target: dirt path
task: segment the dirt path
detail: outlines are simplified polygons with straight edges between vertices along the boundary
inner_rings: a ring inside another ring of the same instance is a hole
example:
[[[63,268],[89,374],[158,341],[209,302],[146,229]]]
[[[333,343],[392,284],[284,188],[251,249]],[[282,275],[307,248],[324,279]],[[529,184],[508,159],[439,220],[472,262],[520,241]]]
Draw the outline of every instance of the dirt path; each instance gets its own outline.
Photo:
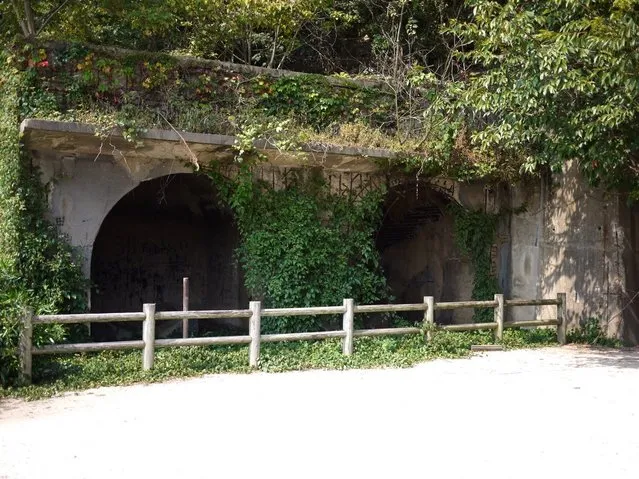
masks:
[[[639,451],[639,351],[602,351],[568,347],[564,348],[490,353],[465,360],[438,360],[403,370],[342,371],[315,371],[277,374],[221,375],[160,384],[101,389],[30,403],[12,400],[0,402],[0,478],[209,478],[254,477],[303,478],[382,477],[487,478],[593,477],[637,478],[636,456]]]

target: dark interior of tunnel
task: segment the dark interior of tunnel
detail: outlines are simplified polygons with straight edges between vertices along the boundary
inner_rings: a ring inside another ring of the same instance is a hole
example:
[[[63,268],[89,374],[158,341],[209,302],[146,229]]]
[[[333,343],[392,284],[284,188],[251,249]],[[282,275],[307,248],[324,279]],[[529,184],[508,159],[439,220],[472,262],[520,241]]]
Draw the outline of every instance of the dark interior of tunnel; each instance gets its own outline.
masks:
[[[207,176],[192,174],[177,174],[143,182],[119,201],[104,220],[93,248],[91,308],[93,312],[118,312],[141,311],[143,303],[155,303],[158,311],[182,310],[182,278],[189,277],[189,310],[234,309],[247,302],[240,270],[234,253],[240,239],[231,212],[221,208],[214,186]],[[92,334],[96,340],[140,338],[141,323],[122,324],[93,324]],[[181,334],[178,322],[162,322],[157,325],[158,337],[167,337]],[[197,326],[202,330],[240,328],[244,325],[228,322],[198,321]]]
[[[472,288],[472,274],[468,260],[460,254],[454,239],[454,219],[448,208],[451,200],[443,193],[435,190],[425,182],[413,182],[401,184],[389,189],[385,202],[383,221],[376,238],[376,243],[381,255],[383,268],[394,300],[399,303],[422,303],[424,296],[433,296],[436,301],[450,301],[459,299],[470,295]],[[441,311],[436,314],[436,322],[449,325],[454,320],[452,311]],[[421,320],[421,312],[406,313],[404,318],[412,322]]]

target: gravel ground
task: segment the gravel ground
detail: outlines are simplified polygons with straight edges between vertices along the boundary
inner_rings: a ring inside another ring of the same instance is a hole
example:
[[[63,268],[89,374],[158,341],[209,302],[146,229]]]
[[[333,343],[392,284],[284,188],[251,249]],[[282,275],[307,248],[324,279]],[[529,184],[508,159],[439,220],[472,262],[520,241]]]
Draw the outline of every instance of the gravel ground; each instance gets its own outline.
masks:
[[[603,350],[567,347],[490,353],[459,360],[438,360],[401,370],[311,371],[279,374],[221,375],[150,385],[98,389],[35,402],[8,400],[0,402],[0,478],[218,478],[246,477],[309,478],[348,477],[519,478],[637,478],[636,456],[639,451],[639,350]]]

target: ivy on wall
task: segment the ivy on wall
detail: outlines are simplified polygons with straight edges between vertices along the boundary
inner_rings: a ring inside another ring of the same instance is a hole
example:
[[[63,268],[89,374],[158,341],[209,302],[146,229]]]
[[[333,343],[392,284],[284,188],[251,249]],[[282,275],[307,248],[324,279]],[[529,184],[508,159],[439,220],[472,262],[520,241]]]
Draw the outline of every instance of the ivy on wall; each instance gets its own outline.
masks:
[[[235,214],[241,237],[238,253],[245,275],[245,284],[251,296],[262,301],[266,307],[300,307],[341,305],[344,298],[354,298],[359,304],[369,304],[388,299],[388,291],[374,240],[374,234],[380,222],[382,193],[371,193],[357,200],[351,196],[341,196],[331,192],[320,171],[300,170],[284,189],[275,189],[254,179],[250,162],[245,162],[238,176],[231,181],[214,170],[208,172]],[[320,330],[329,325],[323,317],[263,318],[264,330],[270,332],[290,332]]]
[[[469,257],[473,266],[474,271],[472,300],[492,300],[495,294],[500,293],[497,279],[491,268],[491,249],[495,241],[497,225],[499,216],[494,214],[489,214],[482,211],[473,211],[467,210],[458,205],[450,207],[454,217],[455,232],[454,234],[456,243],[461,252]],[[474,318],[475,322],[493,322],[493,309],[476,309]]]
[[[18,343],[22,308],[26,306],[34,308],[37,313],[52,313],[84,310],[86,299],[85,280],[72,250],[53,225],[45,219],[46,197],[37,172],[32,169],[29,159],[24,157],[20,149],[19,126],[22,90],[28,83],[24,73],[10,67],[0,68],[0,386],[12,385],[17,378],[18,364],[16,349]],[[34,328],[34,344],[39,345],[46,343],[63,341],[68,334],[68,330],[59,325]],[[6,54],[0,52],[0,64],[8,65]]]

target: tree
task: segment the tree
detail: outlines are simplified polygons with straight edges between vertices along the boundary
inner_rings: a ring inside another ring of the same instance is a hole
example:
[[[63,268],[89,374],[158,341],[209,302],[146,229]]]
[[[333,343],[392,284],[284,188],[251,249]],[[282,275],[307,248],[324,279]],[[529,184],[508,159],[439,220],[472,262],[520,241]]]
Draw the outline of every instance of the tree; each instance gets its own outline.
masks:
[[[49,23],[56,15],[61,10],[71,1],[69,0],[50,1],[26,0],[9,0],[0,6],[0,24],[5,40],[19,33],[26,39],[34,39]]]
[[[174,0],[99,0],[88,2],[73,0],[12,0],[8,2],[0,2],[0,24],[3,28],[0,38],[6,42],[10,42],[18,36],[29,41],[53,39],[109,44],[148,49],[169,49],[178,46],[185,41],[181,29],[181,20],[184,16],[181,8],[182,2]]]
[[[153,51],[162,50],[179,51],[197,55],[272,67],[280,67],[288,57],[299,45],[299,35],[306,23],[312,21],[332,5],[333,0],[99,0],[88,2],[69,0],[12,0],[7,3],[0,3],[0,24],[3,28],[5,42],[19,35],[27,40],[44,39],[67,40],[122,46]]]
[[[185,11],[184,19],[190,24],[190,39],[188,48],[193,53],[204,56],[214,56],[228,60],[277,68],[281,67],[290,54],[299,46],[301,32],[306,23],[311,22],[333,4],[332,0],[197,0],[184,3]]]
[[[545,165],[558,170],[567,160],[578,159],[584,172],[593,183],[633,190],[634,196],[639,196],[639,28],[639,0],[539,0],[534,2],[470,0],[474,15],[470,21],[453,23],[448,32],[461,38],[464,46],[457,53],[458,60],[471,65],[472,74],[451,86],[459,90],[456,105],[472,127],[472,142],[485,155],[510,155],[522,161],[524,171],[534,171]]]
[[[0,0],[0,40],[10,42],[17,36],[31,40],[61,40],[127,47],[140,50],[181,52],[204,57],[272,67],[284,67],[321,73],[340,71],[359,72],[380,72],[376,65],[390,57],[409,57],[423,65],[441,66],[440,58],[447,58],[448,50],[438,30],[450,16],[457,16],[462,9],[463,0],[189,0],[94,0],[89,2],[76,0]]]

